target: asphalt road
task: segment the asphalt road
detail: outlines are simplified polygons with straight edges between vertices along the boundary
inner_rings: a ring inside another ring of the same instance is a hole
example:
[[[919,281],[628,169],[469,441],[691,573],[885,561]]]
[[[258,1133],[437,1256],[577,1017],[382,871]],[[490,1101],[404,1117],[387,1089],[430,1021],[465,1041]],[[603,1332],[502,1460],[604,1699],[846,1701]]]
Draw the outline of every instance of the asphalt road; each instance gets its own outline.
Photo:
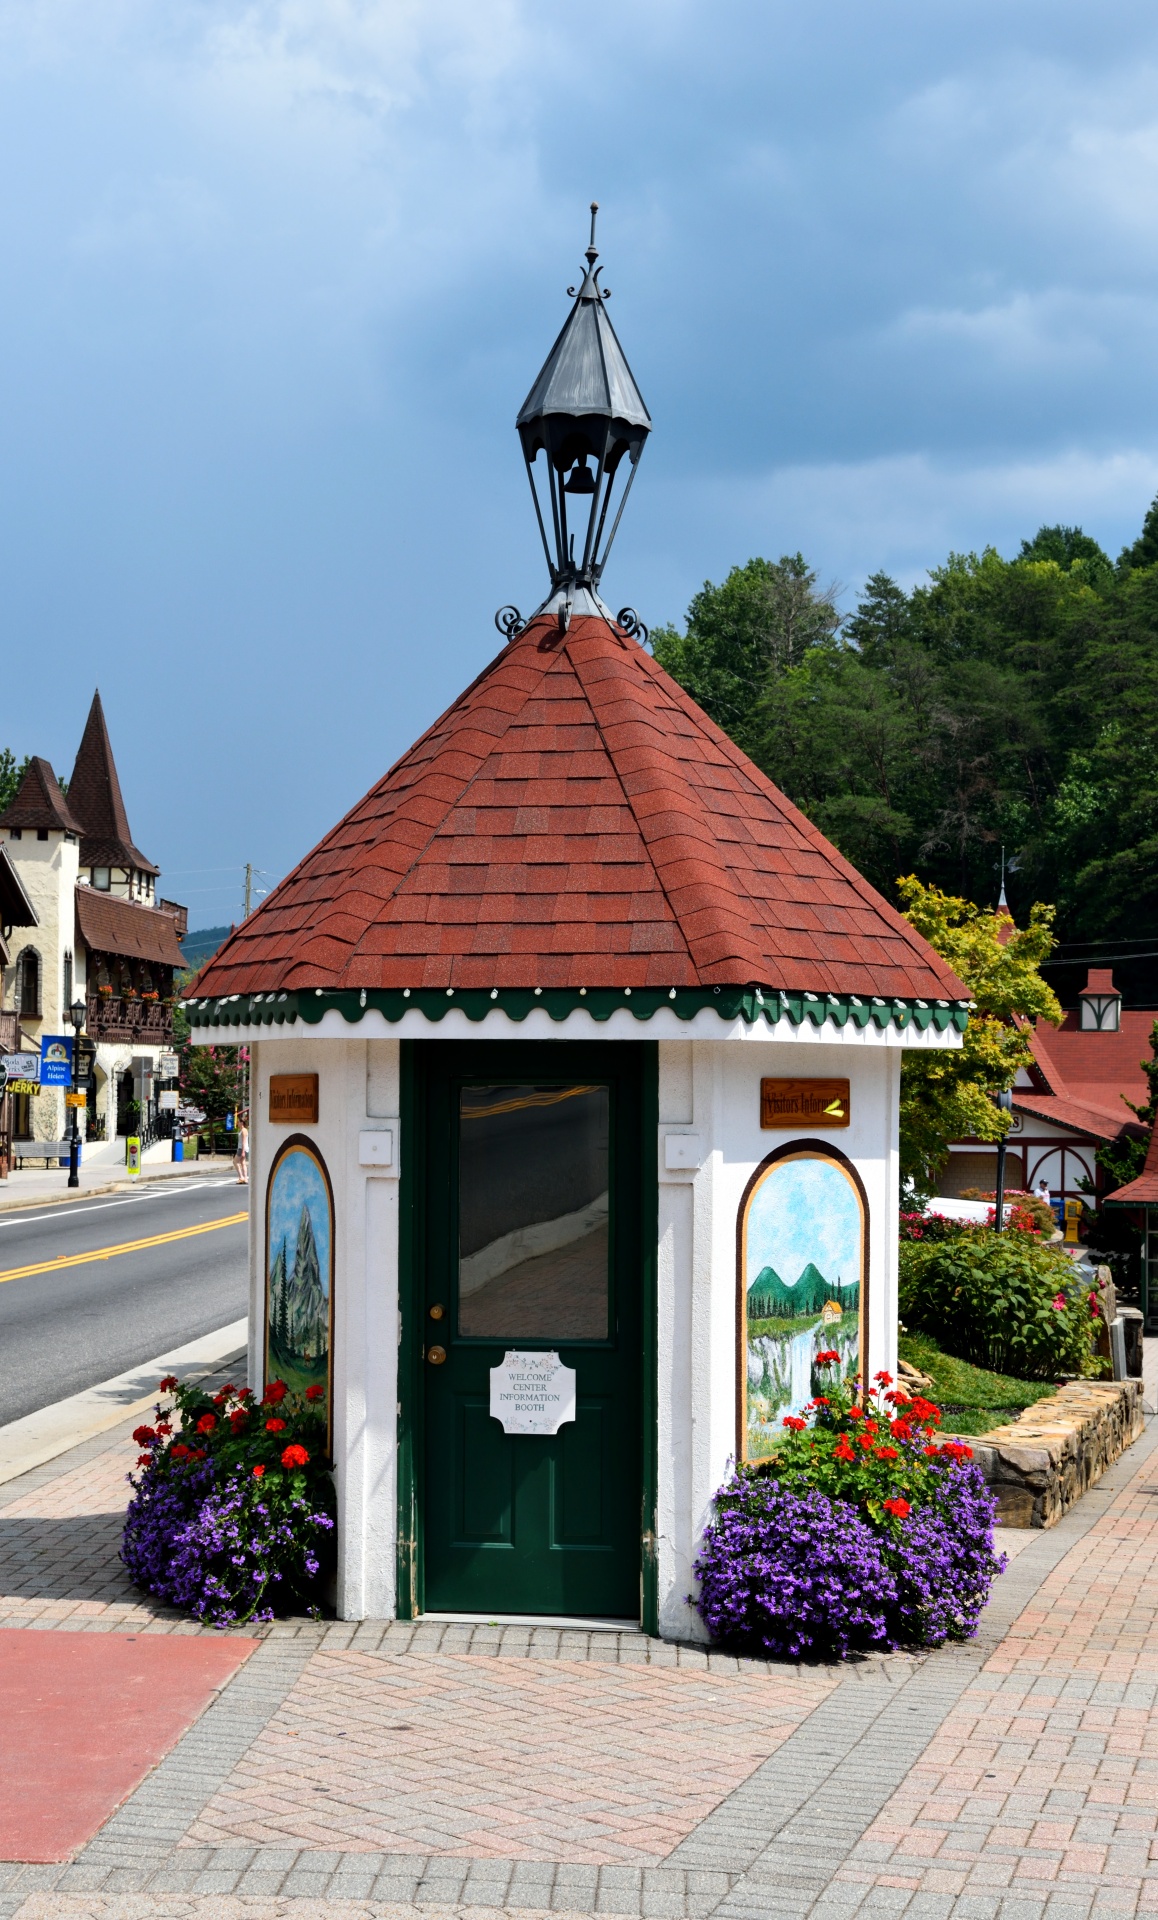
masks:
[[[214,1225],[246,1211],[250,1192],[229,1176],[189,1177],[129,1194],[82,1195],[72,1202],[0,1213],[0,1426],[244,1317],[247,1311],[247,1222]],[[100,1249],[117,1249],[109,1257],[8,1278],[15,1270],[74,1257]],[[190,1228],[210,1229],[134,1249],[133,1244]]]

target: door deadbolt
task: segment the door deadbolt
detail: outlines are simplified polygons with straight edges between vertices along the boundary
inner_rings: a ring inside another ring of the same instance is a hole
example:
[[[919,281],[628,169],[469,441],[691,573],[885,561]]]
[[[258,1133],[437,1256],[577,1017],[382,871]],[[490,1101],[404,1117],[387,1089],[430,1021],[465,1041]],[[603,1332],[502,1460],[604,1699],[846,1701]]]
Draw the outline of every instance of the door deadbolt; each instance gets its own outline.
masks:
[[[440,1320],[444,1317],[445,1309],[441,1303],[436,1303],[429,1308],[429,1317],[436,1321]]]
[[[442,1365],[446,1359],[445,1349],[439,1345],[433,1345],[427,1349],[427,1358],[429,1365]]]

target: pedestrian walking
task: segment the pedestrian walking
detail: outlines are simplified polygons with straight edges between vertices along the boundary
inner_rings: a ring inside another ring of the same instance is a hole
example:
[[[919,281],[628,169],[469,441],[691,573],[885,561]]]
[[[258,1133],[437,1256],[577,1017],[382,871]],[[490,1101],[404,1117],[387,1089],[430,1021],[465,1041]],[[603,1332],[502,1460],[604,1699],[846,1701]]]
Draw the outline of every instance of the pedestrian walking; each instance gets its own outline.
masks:
[[[237,1170],[238,1184],[248,1184],[248,1111],[240,1113],[238,1121],[238,1136],[235,1163]]]

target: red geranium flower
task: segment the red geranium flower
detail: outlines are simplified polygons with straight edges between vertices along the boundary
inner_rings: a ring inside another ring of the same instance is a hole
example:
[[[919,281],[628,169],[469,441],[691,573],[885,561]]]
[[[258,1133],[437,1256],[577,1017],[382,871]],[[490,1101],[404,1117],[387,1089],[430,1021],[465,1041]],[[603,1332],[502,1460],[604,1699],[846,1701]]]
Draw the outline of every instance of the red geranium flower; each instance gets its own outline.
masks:
[[[872,1432],[865,1431],[857,1435],[860,1446],[866,1450],[870,1450],[874,1445]]]
[[[863,1409],[854,1405],[849,1408],[847,1416],[851,1419],[858,1420],[864,1417]]]
[[[248,1387],[242,1389],[238,1392],[237,1397],[240,1402],[247,1402],[253,1398],[253,1391]]]
[[[178,1385],[178,1381],[177,1376],[171,1374],[164,1377],[159,1384],[159,1392],[165,1392],[170,1391]]]
[[[849,1444],[847,1436],[842,1435],[834,1448],[834,1457],[844,1462],[853,1462],[856,1457],[855,1451]]]
[[[830,1402],[827,1396],[817,1395],[812,1404],[815,1406],[828,1406]]]
[[[824,1365],[839,1362],[840,1356],[838,1351],[834,1350],[826,1350],[816,1354],[816,1365]]]
[[[802,1431],[807,1423],[803,1419],[797,1416],[785,1416],[781,1424],[786,1428],[792,1431]]]
[[[325,1393],[325,1388],[320,1385],[312,1385],[306,1391],[306,1396],[307,1401],[313,1402],[321,1399]]]
[[[294,1443],[284,1449],[281,1456],[282,1465],[287,1468],[302,1466],[308,1463],[309,1457],[308,1451],[300,1444]]]
[[[264,1476],[266,1470],[263,1464],[258,1463],[253,1466],[253,1477],[259,1478]]]
[[[269,1432],[274,1433],[284,1430],[286,1423],[285,1419],[277,1418],[270,1418],[265,1423],[265,1430]]]
[[[156,1430],[158,1436],[169,1436],[172,1432],[172,1426],[170,1422],[166,1421],[159,1421]]]
[[[960,1461],[973,1458],[972,1448],[960,1442],[947,1441],[940,1447],[940,1453],[954,1461]]]
[[[876,1454],[879,1459],[892,1460],[899,1458],[899,1454],[897,1449],[888,1445],[883,1445],[876,1448]]]
[[[888,1387],[893,1384],[893,1377],[887,1371],[879,1371],[874,1377],[874,1381]]]
[[[249,1417],[246,1408],[235,1408],[229,1417],[234,1435],[241,1431]]]
[[[911,1511],[910,1503],[899,1497],[895,1497],[883,1502],[884,1510],[900,1518],[906,1517]]]
[[[133,1430],[132,1440],[139,1446],[143,1446],[144,1444],[157,1438],[156,1429],[146,1425],[142,1425]]]
[[[146,1466],[151,1464],[153,1455],[146,1453],[142,1453],[138,1456],[137,1463],[138,1466]]]
[[[937,1458],[940,1450],[934,1445],[929,1445],[925,1447],[924,1452],[926,1458]]]
[[[196,1424],[196,1432],[203,1434],[207,1434],[213,1431],[217,1423],[215,1415],[207,1413],[199,1418]]]
[[[206,1458],[207,1454],[204,1448],[193,1449],[189,1457],[194,1460],[201,1460]]]
[[[176,1443],[171,1450],[171,1457],[175,1459],[183,1459],[190,1456],[191,1451],[187,1446],[182,1443]]]
[[[288,1391],[286,1383],[280,1380],[275,1380],[267,1385],[263,1397],[263,1403],[277,1405],[285,1398]]]

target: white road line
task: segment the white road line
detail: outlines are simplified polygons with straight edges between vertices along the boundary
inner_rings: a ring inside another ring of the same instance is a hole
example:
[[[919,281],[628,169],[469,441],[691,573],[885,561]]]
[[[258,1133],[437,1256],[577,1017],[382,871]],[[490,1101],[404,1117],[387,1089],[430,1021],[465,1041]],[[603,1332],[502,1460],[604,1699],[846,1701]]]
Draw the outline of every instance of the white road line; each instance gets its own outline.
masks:
[[[64,1217],[71,1218],[80,1214],[169,1197],[177,1197],[191,1193],[202,1192],[238,1184],[230,1179],[212,1180],[207,1179],[158,1193],[143,1192],[126,1196],[119,1199],[82,1205],[66,1203],[63,1212],[59,1205],[44,1215],[30,1215],[15,1211],[0,1215],[0,1228],[10,1225],[25,1225],[56,1221]]]

